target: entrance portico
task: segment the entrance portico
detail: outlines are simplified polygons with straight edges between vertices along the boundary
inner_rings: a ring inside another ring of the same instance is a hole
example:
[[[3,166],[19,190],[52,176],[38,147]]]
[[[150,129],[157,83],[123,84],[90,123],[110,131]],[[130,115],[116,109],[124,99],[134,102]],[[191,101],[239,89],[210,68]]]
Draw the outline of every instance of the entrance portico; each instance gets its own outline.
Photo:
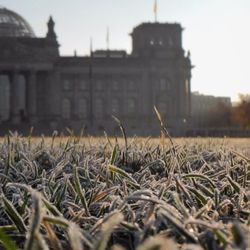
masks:
[[[37,98],[36,77],[36,73],[34,70],[28,71],[22,71],[14,70],[10,71],[8,70],[0,71],[0,123],[5,121],[9,121],[13,124],[19,124],[23,122],[27,122],[31,123],[35,122],[36,118],[37,110],[37,103],[36,96]]]

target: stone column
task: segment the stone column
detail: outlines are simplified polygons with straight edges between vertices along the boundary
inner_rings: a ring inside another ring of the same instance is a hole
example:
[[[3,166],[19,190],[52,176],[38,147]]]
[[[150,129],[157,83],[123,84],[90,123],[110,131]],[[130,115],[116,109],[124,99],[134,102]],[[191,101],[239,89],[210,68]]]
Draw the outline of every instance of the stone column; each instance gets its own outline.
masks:
[[[187,110],[186,104],[187,106],[186,100],[186,96],[185,83],[185,79],[182,74],[182,76],[179,79],[179,91],[178,89],[179,93],[179,117],[182,121],[183,117],[185,117],[186,113],[186,108]]]
[[[10,117],[11,121],[13,124],[17,124],[20,123],[21,119],[20,115],[20,111],[18,105],[19,96],[18,95],[18,72],[16,71],[14,71],[10,73]]]
[[[192,108],[191,105],[191,97],[192,99],[191,94],[191,78],[189,75],[188,80],[188,101],[189,99],[188,108],[188,116],[190,119],[191,115]]]
[[[2,123],[2,119],[3,120],[1,111],[0,112],[0,124]],[[1,80],[2,74],[0,70],[0,72],[0,84],[1,84]],[[3,105],[3,103],[1,99],[0,100],[0,105],[4,106]],[[1,90],[0,91],[3,91],[3,89],[1,89],[1,85],[0,87]],[[1,110],[1,107],[0,109]]]
[[[36,122],[37,116],[37,88],[36,73],[35,71],[31,71],[28,76],[27,83],[27,94],[26,98],[27,108],[28,117],[31,124]]]
[[[44,95],[48,96],[47,97],[45,101],[44,106],[46,106],[48,110],[46,110],[45,115],[46,117],[49,121],[50,128],[54,130],[59,129],[62,124],[60,123],[61,115],[61,92],[60,77],[60,73],[57,71],[51,72],[53,71],[48,71],[47,74],[48,83],[46,89],[46,93],[44,90],[43,95]]]

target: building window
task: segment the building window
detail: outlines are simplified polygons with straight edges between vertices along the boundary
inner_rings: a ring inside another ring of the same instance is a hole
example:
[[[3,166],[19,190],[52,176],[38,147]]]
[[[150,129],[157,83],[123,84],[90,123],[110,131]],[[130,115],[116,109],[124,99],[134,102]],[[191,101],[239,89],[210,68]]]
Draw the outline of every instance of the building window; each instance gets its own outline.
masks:
[[[185,81],[185,88],[186,94],[189,94],[189,81],[187,78]]]
[[[158,40],[158,44],[161,46],[163,46],[163,39],[161,38]]]
[[[168,43],[169,47],[172,47],[174,45],[172,37],[169,37],[168,39]]]
[[[135,99],[130,98],[129,100],[128,98],[128,104],[127,111],[128,109],[128,114],[135,114],[136,112],[136,103]]]
[[[95,102],[95,117],[100,118],[102,118],[104,115],[104,103],[102,99],[96,99]]]
[[[79,100],[78,105],[78,115],[80,119],[87,118],[88,114],[87,101],[87,100],[82,98],[82,99]]]
[[[81,90],[86,90],[88,88],[88,84],[87,80],[83,79],[82,78],[79,82],[80,91]]]
[[[112,84],[112,89],[115,90],[119,90],[119,82],[116,80],[114,80]]]
[[[159,111],[161,115],[165,115],[169,112],[167,112],[168,108],[166,101],[160,100],[158,104]]]
[[[133,80],[129,80],[128,83],[128,90],[135,90],[135,82]]]
[[[0,22],[4,23],[11,22],[13,21],[11,20],[10,20],[9,16],[4,15],[0,18]]]
[[[63,89],[66,90],[70,90],[72,88],[71,83],[69,79],[64,79],[63,82]]]
[[[161,90],[169,90],[170,88],[170,82],[165,78],[161,78],[159,82],[160,91]]]
[[[118,114],[119,112],[119,100],[117,99],[112,99],[111,102],[111,110],[112,114]]]
[[[62,117],[65,119],[70,119],[71,115],[71,104],[70,100],[66,99],[64,99],[62,103]]]
[[[103,82],[101,80],[97,80],[96,82],[95,80],[95,89],[98,90],[103,90]]]

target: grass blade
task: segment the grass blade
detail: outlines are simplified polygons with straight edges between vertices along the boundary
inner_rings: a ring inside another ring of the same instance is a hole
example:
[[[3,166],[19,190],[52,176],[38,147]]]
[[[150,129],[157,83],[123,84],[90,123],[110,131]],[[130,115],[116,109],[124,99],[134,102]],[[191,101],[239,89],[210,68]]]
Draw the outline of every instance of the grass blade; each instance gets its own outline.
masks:
[[[112,165],[110,165],[108,166],[110,171],[119,175],[123,177],[128,179],[129,180],[138,188],[140,188],[140,186],[136,181],[136,180],[132,178],[129,174],[120,168],[116,167]]]
[[[42,218],[41,205],[41,201],[40,197],[37,192],[36,194],[35,191],[32,195],[33,205],[33,211],[30,223],[30,227],[28,233],[27,240],[25,244],[25,250],[31,250],[35,249],[35,246],[37,246],[37,242],[36,242],[38,237],[37,237],[40,233],[39,234],[39,229]]]
[[[5,210],[7,214],[11,220],[15,225],[21,234],[26,232],[26,227],[24,222],[22,218],[13,205],[5,196],[2,196],[2,199],[4,204]]]
[[[108,242],[108,241],[113,230],[113,229],[123,221],[123,215],[119,212],[115,212],[110,216],[109,216],[108,220],[103,223],[101,233],[100,239],[97,242],[94,248],[92,249],[97,250],[105,250],[107,246]]]
[[[89,212],[89,211],[87,203],[85,196],[85,193],[82,188],[80,183],[79,176],[77,169],[79,168],[75,167],[74,168],[73,172],[74,170],[73,177],[75,186],[77,193],[80,198],[82,204],[85,210],[87,216],[91,216]]]
[[[18,250],[18,248],[13,240],[5,233],[1,230],[0,231],[0,248],[2,244],[3,245],[5,249],[10,250]]]

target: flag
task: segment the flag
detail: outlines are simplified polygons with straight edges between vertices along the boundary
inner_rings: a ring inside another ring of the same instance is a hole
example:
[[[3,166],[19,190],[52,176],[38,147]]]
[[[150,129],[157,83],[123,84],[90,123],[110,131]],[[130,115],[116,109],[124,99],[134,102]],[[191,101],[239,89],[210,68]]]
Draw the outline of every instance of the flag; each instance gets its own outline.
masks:
[[[157,10],[157,0],[155,0],[154,5],[154,12],[156,16]]]
[[[93,74],[92,69],[92,60],[93,52],[92,54],[93,50],[93,40],[91,36],[90,39],[90,59],[89,63],[90,61],[89,66],[89,78],[91,81],[92,77],[92,72]]]
[[[155,22],[157,22],[157,9],[158,11],[157,7],[158,8],[157,4],[157,0],[155,0],[154,3],[154,11],[153,9],[155,17]]]

